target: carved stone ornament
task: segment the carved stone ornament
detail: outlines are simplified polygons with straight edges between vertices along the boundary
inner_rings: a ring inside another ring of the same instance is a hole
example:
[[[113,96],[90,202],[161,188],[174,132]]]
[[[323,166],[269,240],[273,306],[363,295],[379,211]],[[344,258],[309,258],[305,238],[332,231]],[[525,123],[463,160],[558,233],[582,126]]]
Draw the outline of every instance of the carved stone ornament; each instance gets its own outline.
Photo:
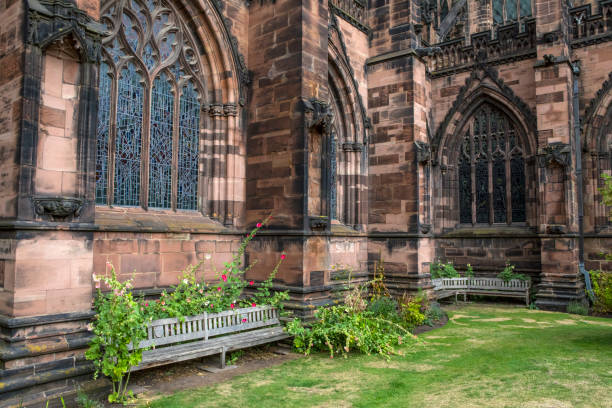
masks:
[[[424,234],[428,234],[431,230],[431,224],[427,223],[422,223],[424,224],[420,224],[421,233]]]
[[[425,164],[430,160],[431,156],[431,150],[430,145],[426,143],[421,141],[415,141],[416,150],[417,158],[417,162],[420,164]]]
[[[225,104],[223,107],[224,115],[227,116],[236,116],[237,114],[237,108],[236,104]]]
[[[26,43],[43,48],[55,41],[71,33],[78,41],[84,56],[88,62],[99,62],[101,53],[101,39],[105,32],[105,27],[93,20],[86,12],[79,9],[74,3],[67,0],[27,0],[27,26]]]
[[[546,233],[549,234],[556,234],[554,235],[560,234],[564,234],[567,232],[567,228],[565,225],[551,224],[546,226]]]
[[[36,213],[41,216],[48,216],[55,221],[60,221],[70,216],[78,217],[82,208],[83,200],[79,198],[71,197],[64,197],[56,196],[54,197],[34,197],[32,199]]]
[[[316,231],[326,230],[328,223],[328,217],[326,216],[310,216],[309,219],[309,225],[311,230]]]
[[[306,127],[310,129],[317,128],[321,129],[326,134],[330,133],[331,131],[334,119],[334,115],[329,103],[313,98],[309,100],[303,100],[305,117],[306,123]]]
[[[556,142],[544,147],[539,155],[538,154],[540,167],[547,167],[554,163],[556,163],[564,167],[569,166],[570,162],[570,156],[571,150],[569,145],[561,142]]]
[[[224,112],[224,106],[221,104],[211,104],[209,107],[208,112],[210,116],[223,116]]]
[[[361,143],[352,143],[348,142],[342,144],[342,150],[346,152],[359,152],[363,151],[363,144]]]

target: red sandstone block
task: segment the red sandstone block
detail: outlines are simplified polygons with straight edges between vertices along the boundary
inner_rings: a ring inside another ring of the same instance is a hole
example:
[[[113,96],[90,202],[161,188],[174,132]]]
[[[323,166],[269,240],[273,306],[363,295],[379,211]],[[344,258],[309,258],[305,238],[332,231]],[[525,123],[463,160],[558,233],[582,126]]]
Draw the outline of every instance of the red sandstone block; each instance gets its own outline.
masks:
[[[122,274],[140,273],[153,272],[157,273],[161,271],[160,258],[160,254],[125,254],[120,256],[120,270]]]
[[[181,246],[182,240],[160,240],[160,252],[164,253],[181,252],[182,250]]]
[[[46,106],[42,106],[40,112],[40,120],[41,124],[59,128],[65,128],[65,110],[55,109]],[[61,89],[60,94],[61,96]]]

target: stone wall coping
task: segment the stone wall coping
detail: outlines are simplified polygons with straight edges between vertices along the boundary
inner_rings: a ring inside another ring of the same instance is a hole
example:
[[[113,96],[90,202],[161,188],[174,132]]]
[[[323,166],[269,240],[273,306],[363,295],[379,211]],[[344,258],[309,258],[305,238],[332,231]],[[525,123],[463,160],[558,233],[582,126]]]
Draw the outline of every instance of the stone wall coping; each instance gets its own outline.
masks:
[[[91,319],[95,315],[95,311],[85,311],[83,312],[77,312],[57,314],[22,317],[11,317],[0,314],[0,327],[12,329],[15,328],[20,328],[47,324],[51,324]]]

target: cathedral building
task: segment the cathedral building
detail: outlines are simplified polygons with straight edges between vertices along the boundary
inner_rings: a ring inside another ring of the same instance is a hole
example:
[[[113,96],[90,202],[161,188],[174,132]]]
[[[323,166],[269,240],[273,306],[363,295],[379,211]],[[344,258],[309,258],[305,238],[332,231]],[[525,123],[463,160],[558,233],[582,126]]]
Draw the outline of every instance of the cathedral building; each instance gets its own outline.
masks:
[[[123,279],[133,278],[137,290],[152,297],[177,281],[183,269],[204,259],[198,276],[212,279],[256,222],[273,217],[248,248],[249,279],[264,280],[281,254],[287,254],[274,284],[290,293],[289,308],[306,317],[314,306],[329,304],[350,275],[354,280],[367,279],[376,264],[384,266],[386,285],[394,295],[431,289],[430,264],[451,261],[459,271],[471,263],[477,276],[496,276],[508,261],[532,279],[535,306],[564,311],[569,301],[585,297],[585,269],[612,270],[602,253],[612,245],[612,228],[599,189],[612,164],[612,0],[0,0],[0,401],[53,396],[92,374],[92,365],[82,356],[92,335],[88,329],[96,287],[91,275],[107,273],[110,262]]]

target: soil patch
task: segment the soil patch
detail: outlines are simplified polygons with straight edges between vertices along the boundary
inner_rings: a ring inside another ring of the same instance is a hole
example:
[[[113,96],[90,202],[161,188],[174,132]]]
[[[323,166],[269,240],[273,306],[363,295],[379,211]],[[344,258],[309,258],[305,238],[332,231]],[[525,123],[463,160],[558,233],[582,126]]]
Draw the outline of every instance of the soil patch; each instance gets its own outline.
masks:
[[[447,315],[445,314],[443,317],[432,326],[426,325],[419,326],[413,329],[411,332],[415,335],[421,334],[444,326],[448,321],[449,320]]]

